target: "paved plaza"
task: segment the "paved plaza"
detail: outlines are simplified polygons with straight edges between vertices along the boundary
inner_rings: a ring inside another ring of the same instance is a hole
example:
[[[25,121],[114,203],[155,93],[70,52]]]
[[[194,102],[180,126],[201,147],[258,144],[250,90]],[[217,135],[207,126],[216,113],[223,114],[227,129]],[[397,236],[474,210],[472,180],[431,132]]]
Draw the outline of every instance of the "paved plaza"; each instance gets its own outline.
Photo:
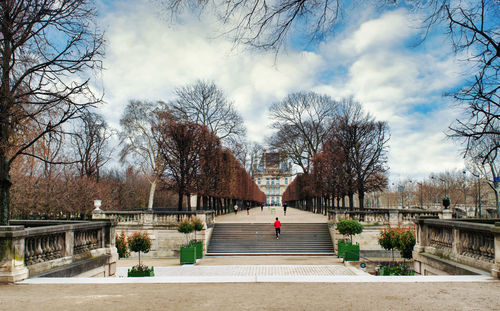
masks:
[[[500,303],[500,282],[480,283],[461,282],[445,283],[430,282],[426,283],[368,283],[364,282],[334,283],[202,283],[179,284],[139,283],[117,284],[76,284],[32,285],[0,285],[0,310],[49,310],[53,311],[64,310],[104,310],[109,311],[120,310],[222,310],[287,310],[347,310],[351,311],[362,310],[436,310],[440,311],[473,310],[497,310]]]
[[[275,217],[278,217],[282,223],[325,223],[328,221],[327,216],[313,213],[293,208],[288,207],[286,216],[284,216],[283,207],[279,206],[276,207],[264,206],[263,210],[259,207],[251,208],[248,216],[246,209],[240,207],[237,214],[232,213],[224,215],[217,216],[216,221],[218,223],[272,223],[275,221]]]

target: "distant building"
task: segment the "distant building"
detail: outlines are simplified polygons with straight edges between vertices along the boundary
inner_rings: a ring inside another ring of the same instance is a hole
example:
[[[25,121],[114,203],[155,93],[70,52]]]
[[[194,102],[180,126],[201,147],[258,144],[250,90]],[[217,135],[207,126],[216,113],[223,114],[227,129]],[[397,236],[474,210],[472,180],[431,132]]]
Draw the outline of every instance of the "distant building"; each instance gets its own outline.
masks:
[[[282,195],[285,190],[292,180],[292,176],[291,163],[287,163],[287,158],[282,154],[278,152],[266,152],[265,149],[259,162],[254,164],[252,171],[252,177],[254,181],[266,195],[267,205],[278,205],[282,204]]]

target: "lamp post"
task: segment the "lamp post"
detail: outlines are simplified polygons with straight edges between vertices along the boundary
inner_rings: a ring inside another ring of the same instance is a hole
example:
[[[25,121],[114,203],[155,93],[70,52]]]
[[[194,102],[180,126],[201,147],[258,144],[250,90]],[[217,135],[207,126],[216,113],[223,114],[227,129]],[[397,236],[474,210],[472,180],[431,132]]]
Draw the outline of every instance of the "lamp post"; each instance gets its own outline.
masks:
[[[465,203],[467,203],[466,199],[467,201],[466,188],[466,172],[467,171],[463,170],[463,177],[464,175],[463,182],[464,198],[464,210],[466,214],[465,216],[467,217],[467,204]]]
[[[420,196],[420,208],[423,209],[423,193],[422,195],[423,188],[422,190],[423,186],[423,183],[421,182],[417,182],[418,186],[419,184]]]

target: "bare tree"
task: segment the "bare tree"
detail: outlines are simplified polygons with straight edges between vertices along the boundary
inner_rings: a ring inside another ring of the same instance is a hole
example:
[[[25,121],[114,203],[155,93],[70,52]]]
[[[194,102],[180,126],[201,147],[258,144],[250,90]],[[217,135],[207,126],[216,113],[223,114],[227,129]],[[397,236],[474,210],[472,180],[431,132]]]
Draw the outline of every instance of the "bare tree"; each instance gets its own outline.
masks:
[[[478,140],[487,140],[488,144],[482,144],[483,159],[487,160],[491,153],[496,153],[499,147],[500,125],[500,85],[499,81],[500,59],[500,7],[498,2],[483,0],[472,3],[444,3],[440,11],[435,16],[439,13],[448,24],[448,30],[455,52],[466,52],[467,56],[466,61],[474,67],[474,74],[460,90],[453,94],[460,106],[464,108],[465,112],[462,118],[457,120],[450,126],[451,136],[466,142],[466,153],[471,151],[471,147],[477,145]]]
[[[113,133],[101,115],[90,112],[86,112],[80,117],[80,121],[76,126],[71,137],[71,141],[74,149],[77,168],[81,176],[84,176],[95,179],[96,182],[99,182],[100,172],[101,168],[109,161],[111,155],[112,149],[109,148],[109,140]]]
[[[471,168],[471,172],[477,177],[484,178],[489,186],[495,194],[496,208],[498,209],[498,213],[500,216],[499,196],[500,188],[500,182],[495,181],[495,177],[500,176],[500,160],[498,157],[498,149],[492,150],[492,146],[500,145],[500,136],[492,137],[493,136],[489,136],[477,141],[473,141],[469,149],[468,156],[469,167]]]
[[[165,169],[165,165],[160,154],[159,146],[153,135],[152,128],[153,124],[157,118],[157,114],[160,109],[159,105],[154,103],[135,100],[131,100],[127,106],[120,121],[122,129],[120,133],[121,140],[123,147],[121,153],[121,160],[122,162],[130,158],[140,169],[145,175],[150,183],[150,191],[148,203],[148,210],[153,208],[154,197],[157,185]]]
[[[342,150],[345,157],[346,176],[348,177],[348,192],[351,209],[353,197],[352,186],[357,190],[360,205],[360,209],[364,207],[364,195],[367,191],[382,190],[386,185],[388,179],[383,176],[387,170],[386,164],[387,160],[387,145],[389,138],[389,131],[386,122],[375,121],[373,117],[369,114],[364,112],[360,103],[351,99],[343,99],[341,113],[331,129],[332,138]]]
[[[333,117],[338,111],[338,103],[326,95],[320,95],[312,92],[306,93],[301,92],[288,95],[283,101],[273,104],[270,109],[270,114],[274,122],[271,127],[278,130],[268,141],[272,148],[284,151],[293,163],[301,167],[304,172],[309,172],[310,162],[313,157],[320,149],[322,143],[325,142],[328,134],[328,128]]]
[[[203,162],[201,159],[207,144],[214,145],[218,144],[218,139],[213,133],[209,132],[205,126],[190,122],[178,121],[170,112],[163,112],[158,115],[159,117],[153,128],[154,135],[157,141],[159,148],[161,159],[165,164],[165,171],[166,177],[172,180],[172,188],[176,190],[178,194],[178,209],[182,210],[182,202],[185,195],[188,197],[188,207],[190,210],[190,195],[197,190],[198,179],[201,175],[201,167]],[[215,151],[216,147],[208,149]]]
[[[61,131],[61,125],[73,118],[89,106],[99,103],[101,98],[96,98],[89,85],[94,70],[101,68],[101,48],[103,41],[102,34],[94,24],[95,10],[92,1],[56,0],[28,0],[24,1],[0,1],[0,51],[1,55],[0,116],[0,224],[7,224],[9,217],[9,191],[11,184],[9,173],[11,164],[18,156],[29,153],[30,147],[47,134]],[[20,134],[28,124],[33,132],[22,139],[12,140],[14,136],[22,137]]]
[[[216,86],[214,82],[197,80],[197,82],[177,89],[175,91],[177,98],[169,103],[172,113],[180,120],[198,123],[204,125],[220,138],[227,147],[232,142],[238,141],[238,138],[246,136],[246,131],[242,118],[236,110],[233,103],[227,100],[226,96],[223,91]]]

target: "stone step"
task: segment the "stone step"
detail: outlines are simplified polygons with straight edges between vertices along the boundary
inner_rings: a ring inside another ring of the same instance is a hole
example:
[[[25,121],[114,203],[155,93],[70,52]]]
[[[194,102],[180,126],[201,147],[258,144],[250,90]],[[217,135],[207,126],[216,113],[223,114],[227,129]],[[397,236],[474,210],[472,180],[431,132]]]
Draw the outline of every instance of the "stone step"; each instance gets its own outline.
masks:
[[[291,223],[283,224],[281,229],[282,233],[279,239],[275,239],[275,231],[273,224],[252,223],[237,224],[226,223],[215,225],[208,247],[207,256],[233,256],[245,254],[260,255],[272,254],[273,255],[333,255],[333,248],[327,224],[325,223]]]

